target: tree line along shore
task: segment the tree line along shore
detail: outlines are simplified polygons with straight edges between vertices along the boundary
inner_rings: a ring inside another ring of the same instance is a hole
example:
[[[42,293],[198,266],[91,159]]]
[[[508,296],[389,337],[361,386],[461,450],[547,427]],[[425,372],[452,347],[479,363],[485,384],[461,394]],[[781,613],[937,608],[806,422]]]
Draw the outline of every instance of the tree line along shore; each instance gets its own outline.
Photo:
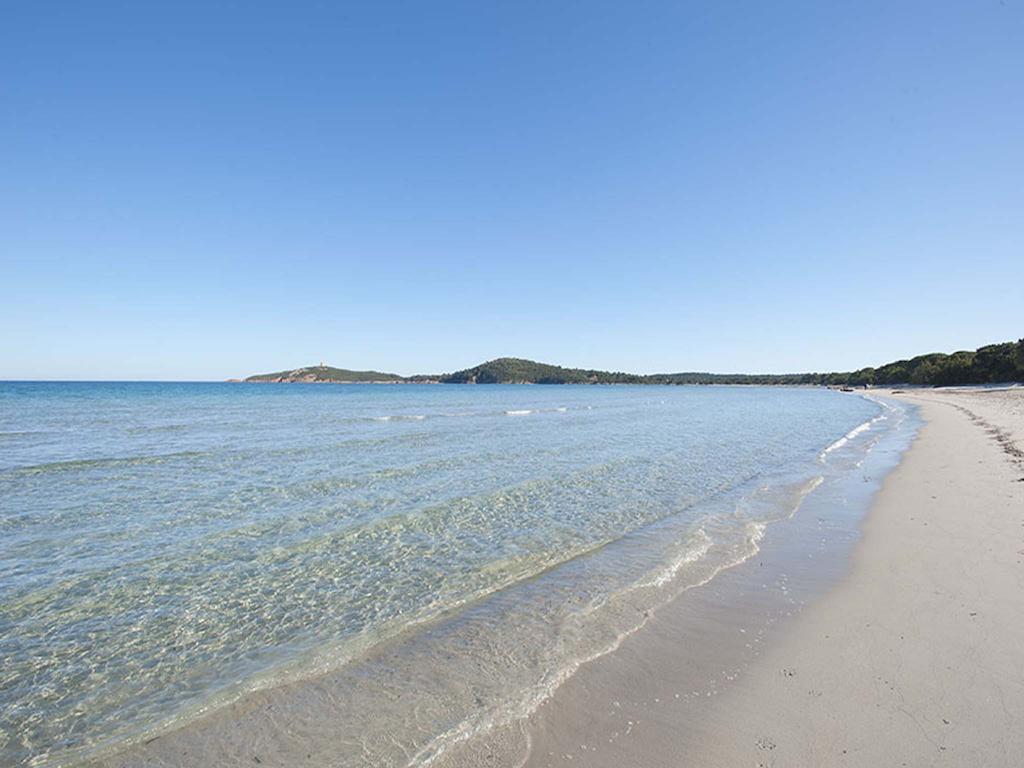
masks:
[[[1024,338],[1017,341],[986,345],[972,351],[959,351],[951,353],[932,353],[848,372],[775,374],[722,374],[699,372],[639,374],[564,367],[517,358],[505,357],[488,361],[474,367],[446,374],[404,376],[375,371],[358,371],[321,365],[250,376],[243,381],[254,383],[447,383],[480,384],[645,384],[668,385],[703,384],[791,385],[848,386],[853,387],[915,385],[924,386],[945,386],[1024,382]]]

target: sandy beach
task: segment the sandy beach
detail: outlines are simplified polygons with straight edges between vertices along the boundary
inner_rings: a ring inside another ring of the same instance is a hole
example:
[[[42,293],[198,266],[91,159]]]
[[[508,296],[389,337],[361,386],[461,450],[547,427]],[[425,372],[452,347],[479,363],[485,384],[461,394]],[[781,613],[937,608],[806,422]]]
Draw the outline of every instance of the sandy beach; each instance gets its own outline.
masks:
[[[1005,390],[910,390],[893,395],[917,405],[926,423],[900,465],[886,479],[861,530],[863,534],[835,583],[801,610],[763,619],[750,569],[738,568],[718,586],[749,597],[747,622],[714,607],[714,595],[691,593],[656,616],[647,630],[627,639],[620,650],[582,669],[526,725],[532,748],[527,765],[583,764],[590,766],[1018,766],[1024,749],[1024,509],[1024,389]],[[715,632],[721,639],[713,651],[695,651],[698,632]],[[760,626],[757,643],[729,640],[747,635],[747,625]],[[785,555],[765,546],[763,568]],[[694,630],[693,619],[700,619],[705,629]]]

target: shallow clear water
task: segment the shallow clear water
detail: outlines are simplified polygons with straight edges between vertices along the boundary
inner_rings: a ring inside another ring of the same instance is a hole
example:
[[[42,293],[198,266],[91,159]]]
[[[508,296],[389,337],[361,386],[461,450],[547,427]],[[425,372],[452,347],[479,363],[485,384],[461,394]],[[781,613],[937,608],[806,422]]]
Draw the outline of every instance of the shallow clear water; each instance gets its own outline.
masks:
[[[0,383],[0,764],[63,763],[181,723],[249,691],[299,679],[334,686],[333,700],[354,735],[351,755],[334,752],[338,765],[389,765],[430,761],[446,744],[526,711],[584,659],[605,651],[639,623],[667,586],[697,584],[754,552],[764,524],[789,514],[830,473],[849,472],[884,429],[888,409],[865,398],[814,389],[702,387],[605,387]]]

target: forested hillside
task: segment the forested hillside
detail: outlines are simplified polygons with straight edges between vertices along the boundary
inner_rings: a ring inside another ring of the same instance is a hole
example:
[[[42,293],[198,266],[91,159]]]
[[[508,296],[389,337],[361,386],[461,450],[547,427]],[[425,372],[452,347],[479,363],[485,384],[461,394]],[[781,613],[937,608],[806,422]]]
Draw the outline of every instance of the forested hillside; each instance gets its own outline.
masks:
[[[653,374],[649,375],[563,367],[519,358],[502,357],[450,374],[403,377],[396,374],[371,371],[356,371],[325,366],[316,366],[253,376],[244,380],[251,382],[347,383],[400,383],[547,384],[726,384],[863,386],[882,385],[915,385],[940,386],[1013,382],[1024,382],[1024,338],[1018,341],[984,346],[974,351],[961,351],[950,354],[932,353],[849,372],[774,374],[720,374],[700,372]]]
[[[1011,382],[1024,382],[1024,339],[1019,341],[984,346],[975,351],[961,351],[950,354],[933,353],[850,372],[784,374],[721,374],[694,372],[645,375],[563,367],[516,358],[499,358],[468,369],[434,378],[445,383],[519,383],[552,384],[584,383],[599,384],[691,384],[848,385],[852,386],[909,384],[938,386]]]

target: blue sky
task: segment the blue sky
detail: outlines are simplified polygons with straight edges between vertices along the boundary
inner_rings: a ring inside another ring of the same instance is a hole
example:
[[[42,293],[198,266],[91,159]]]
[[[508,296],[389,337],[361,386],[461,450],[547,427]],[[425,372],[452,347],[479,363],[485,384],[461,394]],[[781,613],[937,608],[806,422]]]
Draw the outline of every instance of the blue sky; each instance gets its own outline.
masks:
[[[929,351],[965,348],[1024,336],[1024,2],[754,3],[491,2],[269,3],[6,3],[0,37],[0,378],[218,379],[316,362],[410,373],[452,370],[505,354],[579,366],[646,372],[692,370],[768,372],[847,369]]]

